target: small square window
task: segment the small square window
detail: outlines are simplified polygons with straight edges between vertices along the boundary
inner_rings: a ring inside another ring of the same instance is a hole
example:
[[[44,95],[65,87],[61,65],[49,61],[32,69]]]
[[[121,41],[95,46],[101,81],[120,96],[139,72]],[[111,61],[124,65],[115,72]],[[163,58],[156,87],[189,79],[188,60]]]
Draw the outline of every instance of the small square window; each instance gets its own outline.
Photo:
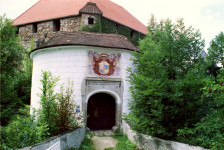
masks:
[[[88,18],[88,24],[90,25],[94,24],[94,18]]]

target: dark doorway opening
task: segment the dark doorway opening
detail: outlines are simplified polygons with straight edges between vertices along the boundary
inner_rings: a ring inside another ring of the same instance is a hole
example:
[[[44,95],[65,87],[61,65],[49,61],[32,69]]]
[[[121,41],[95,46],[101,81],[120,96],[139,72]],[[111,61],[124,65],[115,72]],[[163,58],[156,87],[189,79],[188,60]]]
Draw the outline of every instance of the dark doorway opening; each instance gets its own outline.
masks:
[[[88,101],[87,112],[88,117],[87,120],[87,127],[91,129],[89,130],[96,130],[111,129],[114,125],[115,127],[115,105],[116,107],[115,101],[113,97],[107,94],[103,93],[98,93],[91,96]]]

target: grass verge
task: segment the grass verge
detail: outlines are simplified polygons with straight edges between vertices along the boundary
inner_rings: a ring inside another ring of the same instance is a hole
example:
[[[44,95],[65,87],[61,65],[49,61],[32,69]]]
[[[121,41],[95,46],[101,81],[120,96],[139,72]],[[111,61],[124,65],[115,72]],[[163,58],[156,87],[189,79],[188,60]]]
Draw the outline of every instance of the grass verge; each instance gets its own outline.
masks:
[[[79,150],[95,150],[95,148],[93,148],[93,144],[91,140],[92,136],[91,133],[87,132],[83,141],[82,142],[81,146],[80,146]]]
[[[122,133],[118,133],[112,137],[116,139],[120,142],[116,144],[115,150],[138,150],[137,146],[128,139],[127,135],[123,135]],[[110,150],[109,148],[108,150]]]

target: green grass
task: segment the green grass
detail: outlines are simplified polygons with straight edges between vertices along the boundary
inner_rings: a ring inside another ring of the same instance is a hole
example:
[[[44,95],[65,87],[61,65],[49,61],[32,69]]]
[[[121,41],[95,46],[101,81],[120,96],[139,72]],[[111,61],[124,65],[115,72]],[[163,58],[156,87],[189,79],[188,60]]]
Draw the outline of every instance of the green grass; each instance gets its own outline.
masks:
[[[138,150],[137,146],[128,139],[127,135],[122,135],[122,133],[119,133],[114,136],[112,137],[118,140],[120,142],[116,144],[116,146],[115,150]]]
[[[117,134],[112,137],[116,139],[120,142],[118,143],[117,143],[115,148],[111,147],[103,149],[106,150],[138,150],[137,146],[128,139],[127,135],[123,135],[121,132],[117,132],[119,133],[115,133]],[[95,148],[93,148],[93,143],[92,145],[91,138],[94,136],[90,133],[86,133],[86,134],[85,138],[80,147],[79,150],[95,150]]]
[[[91,140],[92,136],[91,134],[87,132],[85,137],[83,141],[82,142],[81,146],[80,146],[79,150],[95,150],[95,148],[93,148],[93,144]]]
[[[113,150],[115,149],[111,147],[110,148],[106,148],[103,150]]]

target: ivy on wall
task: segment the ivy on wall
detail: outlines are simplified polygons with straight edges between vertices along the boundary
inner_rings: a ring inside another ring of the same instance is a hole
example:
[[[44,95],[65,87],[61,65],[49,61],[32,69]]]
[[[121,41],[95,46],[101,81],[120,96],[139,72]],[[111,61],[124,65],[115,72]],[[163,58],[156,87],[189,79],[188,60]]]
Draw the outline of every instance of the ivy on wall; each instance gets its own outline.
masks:
[[[141,33],[135,31],[132,39],[131,34],[132,30],[129,28],[125,26],[121,25],[115,25],[117,24],[113,22],[108,20],[109,19],[101,18],[101,15],[97,15],[95,22],[93,25],[94,26],[85,26],[81,28],[81,31],[93,32],[104,33],[111,33],[116,34],[115,32],[116,26],[117,28],[117,34],[123,35],[127,37],[135,46],[137,46],[139,45],[138,42],[140,39],[144,39],[145,35]]]
[[[141,33],[137,32],[134,32],[134,38],[131,39],[132,43],[136,46],[140,45],[139,44],[138,41],[144,39],[145,37],[145,35]]]
[[[125,26],[119,25],[118,26],[118,34],[126,36],[135,46],[138,46],[139,45],[138,41],[141,39],[144,39],[145,35],[141,33],[137,32],[135,32],[133,33],[133,37],[131,37],[131,32],[133,31],[129,28]]]
[[[88,26],[88,25],[81,28],[81,31],[94,32],[102,33],[101,19],[101,15],[97,15],[96,18],[95,22],[92,26]]]
[[[118,26],[118,30],[117,28],[118,31],[117,32],[118,34],[126,36],[130,41],[131,39],[131,29],[125,26],[119,25]]]
[[[115,33],[116,23],[114,23],[104,18],[103,17],[101,21],[102,25],[102,33]]]

